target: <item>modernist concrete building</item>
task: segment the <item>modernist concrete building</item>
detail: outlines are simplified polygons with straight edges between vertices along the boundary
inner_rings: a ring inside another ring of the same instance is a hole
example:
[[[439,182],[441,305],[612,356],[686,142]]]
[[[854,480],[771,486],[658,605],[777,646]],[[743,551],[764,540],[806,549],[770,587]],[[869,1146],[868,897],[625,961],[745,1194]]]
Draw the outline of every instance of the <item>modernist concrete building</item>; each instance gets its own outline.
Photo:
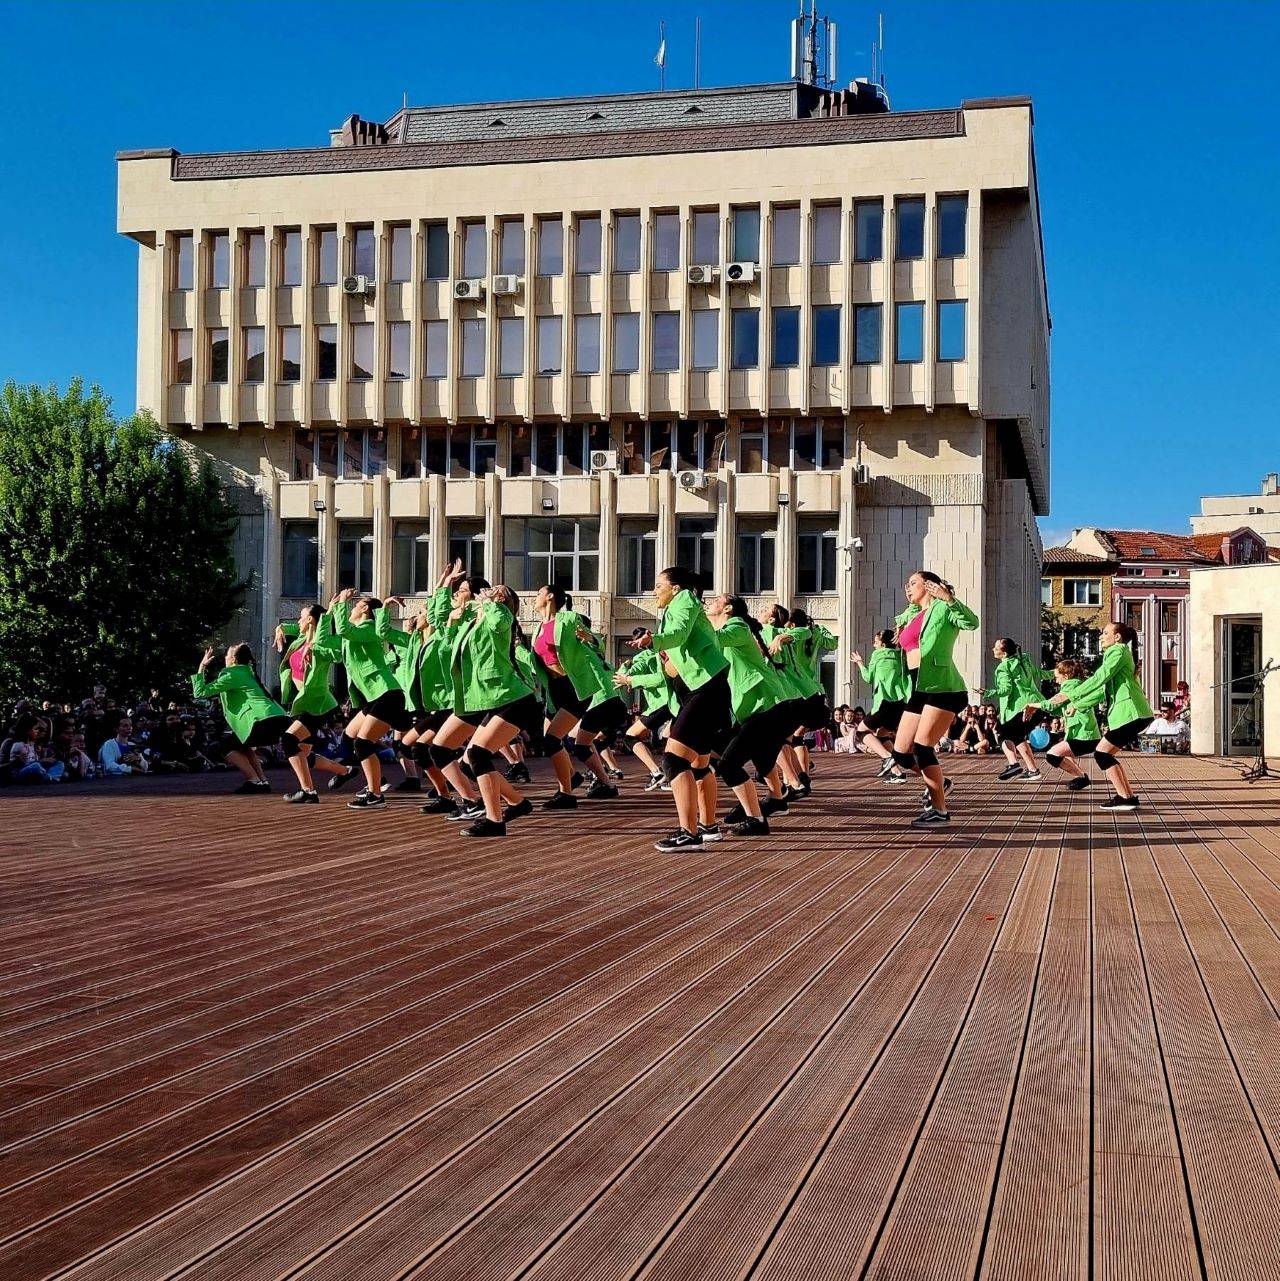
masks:
[[[840,700],[865,695],[849,681],[848,654],[902,607],[901,583],[920,564],[944,573],[982,616],[982,631],[964,638],[959,658],[977,683],[992,636],[1036,634],[1041,551],[1034,516],[1047,510],[1049,478],[1049,324],[1029,101],[979,100],[940,110],[888,112],[866,85],[836,92],[793,83],[402,110],[382,125],[351,117],[324,148],[190,155],[164,149],[119,153],[119,230],[139,245],[138,399],[171,431],[220,462],[241,504],[240,557],[254,584],[239,630],[265,649],[276,620],[344,585],[417,597],[454,553],[519,590],[559,581],[611,639],[652,618],[648,594],[656,568],[678,560],[702,569],[715,588],[802,605],[841,636],[827,682]]]

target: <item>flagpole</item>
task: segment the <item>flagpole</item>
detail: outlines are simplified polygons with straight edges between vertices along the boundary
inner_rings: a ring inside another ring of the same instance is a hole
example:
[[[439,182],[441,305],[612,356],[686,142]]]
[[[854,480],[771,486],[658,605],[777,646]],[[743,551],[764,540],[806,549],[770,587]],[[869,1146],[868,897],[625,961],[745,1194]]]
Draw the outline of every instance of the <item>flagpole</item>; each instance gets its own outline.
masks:
[[[665,91],[665,64],[666,60],[665,31],[665,21],[660,21],[659,69],[660,79],[660,91]]]

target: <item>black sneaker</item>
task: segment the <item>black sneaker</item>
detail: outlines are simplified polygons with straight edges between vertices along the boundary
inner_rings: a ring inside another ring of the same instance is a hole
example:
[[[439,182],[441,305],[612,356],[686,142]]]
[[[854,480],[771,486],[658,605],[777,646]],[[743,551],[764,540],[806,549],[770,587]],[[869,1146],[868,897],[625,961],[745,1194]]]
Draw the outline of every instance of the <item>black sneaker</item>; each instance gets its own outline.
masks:
[[[911,826],[917,828],[924,828],[948,825],[951,820],[949,813],[942,813],[929,806],[911,821]]]
[[[881,780],[886,784],[895,785],[905,784],[908,780],[908,775],[900,771],[895,773],[891,772]]]
[[[747,816],[742,821],[731,824],[728,829],[732,835],[740,837],[765,836],[770,834],[769,824],[766,819]]]
[[[1043,776],[1042,772],[1038,770],[1024,771],[1017,776],[1016,781],[1023,782],[1038,782],[1042,780]]]
[[[882,779],[893,772],[897,768],[897,764],[894,758],[890,756],[883,761],[876,775],[876,779]]]
[[[542,810],[572,810],[577,808],[578,802],[577,797],[567,792],[558,790],[550,798],[542,802],[541,806]]]
[[[246,780],[233,790],[232,795],[259,795],[271,793],[270,783],[263,781],[252,781]]]
[[[591,800],[614,799],[619,796],[618,788],[601,780],[596,780],[584,794],[586,799]]]
[[[1131,797],[1122,797],[1114,794],[1110,799],[1099,807],[1104,810],[1121,811],[1127,812],[1137,810],[1140,805],[1139,798],[1135,796]]]
[[[506,835],[506,827],[505,822],[495,822],[484,816],[483,815],[469,826],[462,829],[462,835],[469,837],[497,837]]]
[[[621,769],[606,768],[606,772],[609,777],[615,780],[622,780],[626,777],[624,773]]]
[[[507,781],[514,783],[527,783],[531,782],[531,776],[527,767],[524,763],[518,762],[512,764],[507,770],[505,774]]]
[[[391,789],[395,793],[420,793],[422,789],[421,781],[417,778],[409,777],[405,777]]]
[[[510,822],[534,813],[534,808],[532,803],[528,798],[524,798],[515,804],[505,808],[503,814],[503,822]]]
[[[805,797],[806,793],[801,789],[793,788],[788,785],[784,785],[783,792],[783,800],[789,803],[797,802]]]
[[[812,792],[812,782],[811,775],[806,772],[802,772],[799,776],[801,786],[797,793],[801,797],[808,797]]]
[[[654,848],[660,852],[673,852],[694,851],[702,848],[703,842],[701,836],[678,829],[667,837],[655,843]]]
[[[714,823],[709,825],[701,824],[698,825],[698,834],[704,843],[712,843],[717,842],[723,839],[723,833],[719,825]]]
[[[297,791],[286,794],[283,798],[286,803],[291,804],[319,804],[319,798],[316,792],[303,789],[298,789]]]
[[[725,824],[731,827],[746,820],[748,816],[743,808],[741,804],[737,804],[727,813],[724,820]]]
[[[1091,779],[1085,776],[1081,776],[1070,779],[1066,784],[1066,789],[1072,791],[1079,791],[1083,790],[1091,785]]]
[[[424,814],[437,815],[435,814],[450,815],[456,812],[458,806],[452,797],[436,795],[432,800],[420,807],[420,812]]]
[[[789,810],[789,805],[785,791],[783,797],[779,798],[771,796],[764,799],[761,804],[762,814],[766,819],[776,814],[786,814]]]
[[[465,801],[451,813],[445,816],[447,821],[458,822],[475,821],[485,815],[485,807],[480,800],[474,801]]]
[[[348,808],[356,809],[385,808],[387,803],[384,797],[379,793],[368,792],[367,790],[348,802]]]
[[[954,785],[952,778],[944,778],[943,783],[943,788],[944,796],[950,793]],[[931,806],[930,792],[926,788],[921,797],[922,805],[927,807]]]
[[[645,792],[653,792],[662,788],[663,784],[663,776],[661,772],[653,772],[649,780],[644,789]]]
[[[996,776],[998,781],[1009,781],[1024,772],[1023,767],[1019,764],[1009,764]]]
[[[327,786],[328,790],[335,791],[344,786],[361,771],[356,766],[348,766],[345,773],[332,775],[327,782]]]
[[[585,781],[584,775],[575,770],[571,776],[570,787],[570,791],[576,791]]]

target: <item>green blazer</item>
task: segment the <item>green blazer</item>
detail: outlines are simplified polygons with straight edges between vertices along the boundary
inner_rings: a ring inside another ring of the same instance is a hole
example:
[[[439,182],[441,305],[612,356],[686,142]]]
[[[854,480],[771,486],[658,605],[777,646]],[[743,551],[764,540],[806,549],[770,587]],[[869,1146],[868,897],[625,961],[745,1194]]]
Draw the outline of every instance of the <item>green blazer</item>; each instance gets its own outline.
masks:
[[[650,647],[638,652],[630,661],[628,673],[633,687],[639,691],[642,702],[642,714],[651,715],[667,707],[673,714],[678,710],[678,703],[658,654]]]
[[[298,623],[281,624],[286,638],[291,640],[283,655],[279,671],[281,701],[295,717],[303,714],[324,715],[337,708],[338,703],[330,688],[330,674],[333,663],[333,620],[326,611],[319,622],[307,659],[304,678],[300,688],[294,680],[288,658],[308,643],[301,637]]]
[[[838,640],[829,630],[817,623],[810,627],[791,627],[787,629],[793,638],[792,644],[786,648],[793,661],[814,693],[822,692],[822,686],[818,676],[818,665],[822,655],[837,648]]]
[[[549,693],[545,667],[539,662],[531,649],[517,640],[515,648],[515,657],[517,671],[524,683],[529,686],[545,709],[549,704]]]
[[[493,710],[532,695],[533,690],[518,674],[512,655],[512,631],[514,617],[509,609],[495,601],[469,605],[453,635],[450,659],[454,713],[467,713]]]
[[[1097,670],[1075,687],[1070,696],[1070,704],[1078,709],[1096,707],[1104,702],[1108,703],[1107,720],[1109,729],[1117,729],[1133,721],[1153,717],[1153,712],[1136,678],[1134,662],[1130,646],[1118,641],[1107,647]]]
[[[862,679],[873,690],[873,700],[869,710],[874,713],[885,701],[905,702],[909,699],[911,690],[910,675],[906,662],[905,652],[896,646],[882,647],[872,650],[867,663],[859,666],[859,672]]]
[[[783,645],[775,661],[779,662],[794,697],[806,699],[822,692],[822,687],[816,676],[816,656],[812,662],[812,668],[808,657],[800,652],[800,648],[811,636],[811,629],[790,627],[780,628],[765,627],[763,631],[769,644],[776,637],[780,635],[790,638],[790,642]]]
[[[967,692],[967,686],[951,657],[959,631],[974,630],[980,625],[977,615],[956,598],[949,605],[935,598],[928,610],[922,630],[919,649],[921,661],[917,670],[916,689],[921,692]]]
[[[375,612],[375,629],[384,642],[392,647],[397,659],[394,675],[400,688],[404,691],[407,705],[411,710],[421,713],[445,710],[452,706],[452,685],[449,673],[449,645],[444,634],[444,625],[451,608],[451,593],[448,587],[436,589],[428,603],[427,620],[432,629],[428,635],[421,628],[410,633],[395,626],[387,606]]]
[[[695,691],[719,673],[727,670],[728,664],[716,640],[716,635],[700,602],[687,588],[676,593],[665,611],[659,633],[652,636],[652,649],[668,655],[678,674],[689,690]]]
[[[1043,695],[1039,686],[1040,681],[1054,679],[1053,671],[1040,668],[1023,652],[1003,659],[997,665],[994,676],[994,688],[982,691],[984,699],[998,702],[999,719],[1003,722],[1008,721],[1024,709],[1028,703],[1042,701]]]
[[[775,669],[761,649],[748,623],[743,619],[734,617],[713,633],[726,660],[727,658],[733,718],[740,726],[752,715],[766,710],[788,699],[783,684]]]
[[[194,696],[198,698],[219,698],[225,718],[232,732],[242,742],[246,742],[257,723],[273,717],[288,717],[288,713],[266,693],[247,663],[226,667],[211,680],[198,670],[191,678]]]
[[[388,661],[384,641],[378,634],[375,621],[354,624],[350,620],[348,602],[336,603],[330,612],[334,615],[334,628],[341,645],[341,660],[346,668],[349,681],[367,704],[380,697],[399,688]]]
[[[578,637],[578,629],[586,630],[584,620],[573,610],[561,609],[554,617],[553,639],[559,664],[570,681],[578,698],[594,708],[611,698],[622,696],[612,682],[612,670],[605,661],[592,634],[589,642]]]
[[[1073,740],[1095,740],[1102,737],[1095,711],[1090,707],[1077,707],[1073,701],[1069,701],[1063,708],[1066,737]],[[1084,682],[1078,680],[1069,680],[1062,683],[1059,692],[1066,694],[1071,698]]]
[[[780,679],[788,699],[802,699],[808,697],[814,691],[810,689],[790,660],[789,652],[790,646],[784,645],[776,656],[770,656],[770,661]],[[762,637],[768,647],[774,639],[790,629],[776,627],[771,624],[764,624],[762,628]]]

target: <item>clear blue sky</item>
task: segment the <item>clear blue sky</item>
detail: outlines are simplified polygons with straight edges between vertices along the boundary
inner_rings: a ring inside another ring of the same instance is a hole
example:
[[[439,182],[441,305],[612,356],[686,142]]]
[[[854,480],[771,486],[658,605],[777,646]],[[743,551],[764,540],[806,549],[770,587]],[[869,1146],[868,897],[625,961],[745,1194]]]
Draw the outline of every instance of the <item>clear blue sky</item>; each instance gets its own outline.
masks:
[[[1250,491],[1280,463],[1280,420],[1272,394],[1280,353],[1280,164],[1274,89],[1280,3],[1130,4],[885,0],[887,81],[895,109],[956,105],[962,98],[1026,92],[1033,100],[1053,320],[1053,511],[1042,523],[1049,538],[1082,523],[1184,530],[1201,494]],[[133,247],[114,233],[115,150],[162,145],[188,151],[316,145],[350,112],[386,119],[406,91],[416,104],[655,88],[658,20],[667,19],[669,88],[692,83],[694,14],[702,15],[702,83],[713,85],[786,78],[790,0],[635,0],[631,3],[330,3],[326,0],[227,0],[221,3],[149,3],[118,0],[0,0],[0,99],[6,131],[0,175],[0,258],[9,295],[0,313],[0,379],[64,383],[75,373],[103,384],[123,413],[134,407],[135,284]],[[867,71],[876,6],[828,0],[827,10],[841,25],[841,77]]]

